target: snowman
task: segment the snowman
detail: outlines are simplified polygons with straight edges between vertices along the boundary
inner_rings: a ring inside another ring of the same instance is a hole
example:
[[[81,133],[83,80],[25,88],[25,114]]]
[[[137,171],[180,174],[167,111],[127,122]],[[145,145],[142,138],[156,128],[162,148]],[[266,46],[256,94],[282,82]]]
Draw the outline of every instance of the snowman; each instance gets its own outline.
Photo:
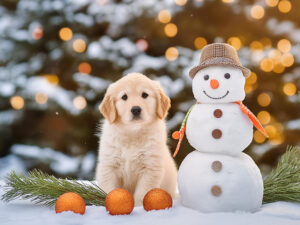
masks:
[[[207,46],[203,49],[199,65],[190,70],[190,76],[193,80],[192,85],[193,95],[198,102],[191,107],[186,116],[179,131],[173,133],[173,138],[179,139],[174,158],[178,151],[185,132],[189,143],[195,150],[184,159],[178,171],[178,187],[181,198],[182,204],[202,212],[209,212],[256,211],[262,206],[263,190],[263,182],[261,174],[256,164],[249,156],[242,152],[251,143],[253,136],[253,125],[267,137],[266,133],[257,119],[242,102],[245,97],[244,87],[246,77],[250,76],[250,71],[241,65],[236,51],[232,46],[221,43],[216,43]]]

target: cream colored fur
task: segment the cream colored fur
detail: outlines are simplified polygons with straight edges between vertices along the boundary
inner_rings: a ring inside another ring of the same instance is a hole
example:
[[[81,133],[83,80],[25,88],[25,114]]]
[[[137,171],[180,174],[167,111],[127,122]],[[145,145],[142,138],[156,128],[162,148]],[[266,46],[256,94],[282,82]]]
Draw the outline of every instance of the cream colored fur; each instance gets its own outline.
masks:
[[[174,198],[177,185],[177,171],[176,166],[167,146],[167,131],[164,119],[170,107],[170,100],[163,92],[158,82],[151,80],[142,74],[132,73],[124,77],[118,81],[110,85],[100,106],[100,111],[104,115],[105,119],[100,137],[98,164],[96,170],[96,179],[99,185],[104,191],[109,192],[116,188],[124,188],[133,194],[136,206],[141,205],[145,194],[152,188],[162,188],[170,193]],[[140,106],[142,111],[140,120],[134,120],[130,110],[134,106]],[[143,91],[149,95],[146,99],[142,98]],[[122,99],[123,94],[127,94],[128,98],[126,101]]]

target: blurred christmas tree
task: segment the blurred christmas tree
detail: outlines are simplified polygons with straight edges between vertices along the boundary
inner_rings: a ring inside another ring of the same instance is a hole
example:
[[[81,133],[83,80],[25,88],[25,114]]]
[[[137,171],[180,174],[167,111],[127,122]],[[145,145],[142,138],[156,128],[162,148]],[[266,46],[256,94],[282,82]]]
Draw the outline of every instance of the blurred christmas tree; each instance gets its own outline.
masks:
[[[101,117],[98,106],[108,85],[127,73],[135,71],[147,74],[150,78],[159,80],[166,92],[172,99],[172,106],[168,118],[168,126],[171,132],[178,128],[188,108],[194,102],[188,70],[199,62],[201,50],[206,44],[216,42],[228,42],[238,50],[242,64],[253,71],[245,86],[247,96],[245,103],[258,117],[265,126],[270,137],[268,141],[255,130],[253,143],[247,150],[266,171],[277,162],[278,157],[283,153],[287,144],[296,145],[300,143],[300,100],[299,95],[300,63],[300,15],[297,11],[300,7],[300,1],[278,0],[241,1],[237,0],[123,0],[2,0],[0,4],[0,155],[0,176],[11,168],[25,170],[35,167],[62,176],[68,175],[81,178],[92,178],[97,147],[96,126]],[[185,140],[181,152],[176,159],[179,164],[191,148]],[[170,141],[170,146],[173,151],[177,142]]]

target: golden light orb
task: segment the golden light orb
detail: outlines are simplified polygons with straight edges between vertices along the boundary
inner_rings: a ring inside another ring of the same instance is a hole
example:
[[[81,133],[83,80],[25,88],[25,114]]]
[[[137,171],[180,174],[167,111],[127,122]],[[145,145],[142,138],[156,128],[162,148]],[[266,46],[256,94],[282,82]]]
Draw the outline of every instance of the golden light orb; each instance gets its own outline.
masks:
[[[244,87],[244,90],[246,94],[247,94],[253,91],[254,90],[253,85],[249,84],[246,83]]]
[[[284,53],[289,52],[291,49],[291,44],[289,40],[285,39],[280,39],[282,40],[278,41],[277,46],[278,50],[279,50]]]
[[[203,37],[197,37],[196,39],[195,37],[194,44],[195,48],[198,49],[202,49],[206,44],[207,46],[207,40]]]
[[[235,37],[230,37],[227,41],[227,43],[231,45],[237,50],[238,50],[242,47],[242,43],[240,39],[241,38]]]
[[[222,2],[227,3],[232,3],[236,0],[222,0]]]
[[[283,13],[287,13],[292,9],[292,5],[290,1],[288,0],[283,0],[279,2],[278,7],[279,11]]]
[[[175,3],[180,6],[182,6],[186,4],[187,2],[187,0],[175,0]]]
[[[22,109],[24,106],[24,99],[20,96],[14,96],[10,98],[10,103],[13,109],[14,108],[15,110],[19,110]]]
[[[265,111],[260,111],[257,115],[258,120],[263,124],[267,124],[271,121],[271,117],[269,112]]]
[[[39,104],[45,104],[48,100],[48,96],[46,94],[42,93],[37,93],[35,96],[35,101]]]
[[[262,93],[258,95],[257,100],[258,104],[263,107],[265,107],[269,106],[271,102],[271,98],[269,94],[265,93]]]
[[[279,1],[280,0],[265,0],[266,4],[270,7],[276,7]]]
[[[277,132],[277,131],[276,127],[272,125],[269,125],[265,127],[265,129],[267,133],[269,135],[269,139],[270,138],[276,137],[275,136]]]
[[[75,107],[76,108],[80,110],[84,109],[85,108],[87,104],[86,99],[82,96],[78,96],[73,99],[73,103]]]
[[[257,80],[257,76],[256,73],[252,72],[251,72],[250,76],[246,79],[246,83],[249,84],[255,84]]]
[[[264,47],[262,43],[258,41],[253,41],[252,43],[251,41],[250,48],[252,51],[263,50]]]
[[[86,49],[86,44],[84,40],[83,39],[79,39],[79,38],[73,41],[73,48],[75,52],[80,53],[84,52]]]
[[[293,65],[294,63],[294,57],[293,55],[289,53],[286,53],[282,55],[281,60],[280,60],[282,65],[286,67],[289,67]]]
[[[297,90],[297,88],[295,84],[290,82],[285,84],[284,83],[283,90],[284,94],[288,96],[292,96],[296,94]]]
[[[59,81],[59,79],[57,75],[53,74],[47,74],[43,75],[43,76],[47,81],[53,85],[58,85]]]
[[[178,31],[177,27],[176,25],[172,23],[167,23],[169,24],[166,24],[164,28],[164,33],[165,31],[166,36],[171,37],[177,36],[176,35]]]
[[[278,74],[283,73],[285,69],[285,67],[280,63],[275,63],[274,66],[273,71]]]
[[[259,5],[255,5],[251,7],[250,13],[251,17],[255,19],[259,19],[258,20],[263,18],[265,13],[265,9],[261,6]]]
[[[178,49],[174,47],[170,47],[166,50],[165,55],[166,59],[170,61],[173,61],[177,59],[179,54],[178,50],[176,50]]]
[[[254,133],[253,137],[255,141],[256,142],[260,144],[264,142],[266,139],[264,135],[262,134],[261,134],[257,129]]]
[[[161,10],[158,14],[158,20],[162,23],[169,23],[171,19],[171,13],[167,10]]]
[[[64,27],[60,29],[59,32],[59,37],[64,41],[68,41],[72,39],[73,33],[71,29],[67,27]]]
[[[83,62],[79,64],[78,67],[78,71],[83,74],[90,74],[92,70],[92,69],[90,64],[86,62]]]
[[[272,71],[274,67],[273,62],[273,60],[268,58],[266,58],[262,60],[260,64],[261,71],[262,70],[266,72],[270,72]]]

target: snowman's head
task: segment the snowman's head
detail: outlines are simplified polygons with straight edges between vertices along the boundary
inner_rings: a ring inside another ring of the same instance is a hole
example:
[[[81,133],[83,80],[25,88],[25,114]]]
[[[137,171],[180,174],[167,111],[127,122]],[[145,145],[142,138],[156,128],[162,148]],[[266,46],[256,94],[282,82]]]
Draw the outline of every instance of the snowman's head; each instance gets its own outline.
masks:
[[[192,86],[193,93],[196,100],[201,103],[227,103],[236,101],[240,101],[244,100],[245,96],[244,88],[245,82],[245,77],[240,69],[228,66],[210,66],[198,71],[193,79]]]

